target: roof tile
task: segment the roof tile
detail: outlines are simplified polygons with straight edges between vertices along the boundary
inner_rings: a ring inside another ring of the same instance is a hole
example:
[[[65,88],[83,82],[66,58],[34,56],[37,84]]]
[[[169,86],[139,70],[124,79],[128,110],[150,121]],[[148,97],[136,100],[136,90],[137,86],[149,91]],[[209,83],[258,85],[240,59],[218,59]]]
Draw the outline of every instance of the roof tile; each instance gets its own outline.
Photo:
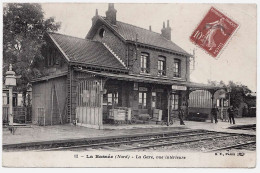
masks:
[[[116,25],[112,25],[105,17],[100,16],[103,20],[113,28],[116,32],[122,36],[125,40],[134,41],[136,40],[136,36],[137,34],[138,42],[145,44],[163,48],[175,51],[176,52],[187,55],[188,53],[180,47],[170,40],[168,40],[165,38],[160,34],[146,29],[129,24],[123,22],[117,21]]]
[[[55,41],[58,47],[60,47],[69,59],[69,60],[73,62],[89,64],[93,65],[109,67],[110,68],[125,69],[125,68],[122,63],[119,62],[114,56],[102,43],[85,39],[73,37],[71,36],[55,33],[48,33],[51,38]]]

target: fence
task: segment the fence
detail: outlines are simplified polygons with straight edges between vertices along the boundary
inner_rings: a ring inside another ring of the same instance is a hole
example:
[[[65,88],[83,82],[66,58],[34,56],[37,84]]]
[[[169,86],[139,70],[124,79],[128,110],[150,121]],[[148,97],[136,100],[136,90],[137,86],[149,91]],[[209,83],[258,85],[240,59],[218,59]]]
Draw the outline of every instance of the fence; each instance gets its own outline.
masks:
[[[26,107],[18,106],[14,107],[13,107],[14,123],[26,123],[27,112]],[[9,105],[3,105],[3,115],[2,113],[3,117],[3,123],[8,123],[9,107]]]

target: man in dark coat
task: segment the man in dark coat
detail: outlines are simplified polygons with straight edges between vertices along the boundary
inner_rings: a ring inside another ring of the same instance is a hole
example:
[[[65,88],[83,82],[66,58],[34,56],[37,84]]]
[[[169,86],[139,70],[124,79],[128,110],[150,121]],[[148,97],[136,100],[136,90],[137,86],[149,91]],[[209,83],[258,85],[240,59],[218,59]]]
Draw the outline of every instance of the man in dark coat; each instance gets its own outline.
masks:
[[[235,112],[234,108],[232,107],[234,106],[230,106],[227,111],[229,115],[229,120],[231,125],[232,123],[235,124],[234,116]]]
[[[216,124],[217,122],[218,124],[217,115],[219,111],[217,107],[216,106],[215,104],[214,106],[211,110],[211,113],[214,118]],[[213,122],[212,121],[212,123],[213,123]]]
[[[183,120],[184,116],[184,109],[181,107],[180,106],[178,113],[178,114],[180,121],[180,125],[185,125]]]

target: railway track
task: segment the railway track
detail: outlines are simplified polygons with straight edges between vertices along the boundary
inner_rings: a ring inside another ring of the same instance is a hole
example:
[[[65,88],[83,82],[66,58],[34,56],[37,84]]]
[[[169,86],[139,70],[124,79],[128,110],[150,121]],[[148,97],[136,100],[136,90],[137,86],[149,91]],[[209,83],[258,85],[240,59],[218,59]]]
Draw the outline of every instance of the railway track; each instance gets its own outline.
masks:
[[[212,152],[224,150],[233,149],[244,149],[248,150],[248,145],[252,145],[256,144],[256,141],[250,141],[248,142],[242,143],[228,146],[216,148],[206,151],[207,152]],[[250,148],[253,148],[255,151],[255,149],[254,145],[253,147]]]
[[[107,143],[111,142],[112,143],[116,142],[134,140],[138,139],[155,138],[160,137],[175,136],[187,134],[191,135],[193,134],[200,133],[204,133],[207,131],[203,130],[181,130],[183,131],[167,132],[153,132],[145,134],[135,134],[116,136],[98,137],[91,139],[93,138],[77,139],[56,141],[46,142],[36,142],[17,144],[9,144],[3,145],[3,150],[5,151],[30,150],[58,150],[62,148],[67,148],[91,144],[96,145],[103,143]]]
[[[157,136],[153,136],[149,138],[140,138],[128,140],[118,141],[107,142],[90,144],[84,145],[77,145],[73,146],[63,147],[54,148],[44,149],[44,151],[62,150],[73,149],[78,149],[91,148],[89,149],[97,148],[113,150],[115,150],[119,151],[118,147],[117,146],[125,145],[129,144],[149,142],[157,142],[162,143],[159,141],[164,140],[164,141],[166,140],[175,139],[185,137],[191,137],[201,135],[206,135],[215,134],[218,132],[198,132],[200,133],[195,133],[184,135],[172,135],[159,137]],[[134,147],[131,149],[136,149],[141,148],[143,147]],[[124,150],[130,150],[130,148],[126,149],[121,149]],[[115,147],[110,147],[114,145]],[[146,148],[148,147],[144,147],[142,148]]]
[[[232,140],[232,138],[238,139],[240,138],[242,139],[244,135],[233,133],[226,133],[209,131],[201,130],[196,131],[184,132],[177,133],[173,133],[157,135],[143,136],[128,138],[124,138],[115,140],[111,139],[108,141],[105,140],[92,143],[77,145],[67,146],[63,146],[41,149],[36,151],[57,151],[61,150],[84,151],[126,151],[151,150],[155,148],[170,146],[170,147],[175,146],[180,146],[189,144],[191,145],[195,143],[200,143],[204,141],[208,142],[218,140]],[[232,143],[224,146],[217,146],[212,149],[212,148],[203,152],[211,152],[230,149],[239,149],[242,147],[247,150],[255,150],[254,146],[256,144],[255,140],[252,141],[235,144]],[[251,145],[251,147],[247,147]],[[251,138],[255,139],[254,137]]]
[[[238,125],[230,127],[228,128],[230,129],[245,130],[251,130],[256,131],[256,124],[250,124],[248,125]]]
[[[92,139],[87,139],[79,141],[69,142],[60,142],[48,144],[29,144],[22,147],[16,146],[3,146],[3,150],[6,151],[20,150],[25,151],[62,151],[66,150],[73,151],[136,151],[146,151],[165,148],[164,152],[173,149],[177,150],[180,148],[186,149],[186,147],[195,150],[201,146],[206,145],[206,150],[202,152],[212,152],[231,149],[255,150],[256,140],[254,135],[246,135],[234,133],[216,132],[212,131],[200,130],[184,130],[186,131],[157,133],[141,134],[119,136],[109,137],[104,137]],[[221,141],[225,141],[225,145],[220,145]],[[231,141],[230,143],[226,143],[226,141]],[[241,140],[245,140],[242,143]]]

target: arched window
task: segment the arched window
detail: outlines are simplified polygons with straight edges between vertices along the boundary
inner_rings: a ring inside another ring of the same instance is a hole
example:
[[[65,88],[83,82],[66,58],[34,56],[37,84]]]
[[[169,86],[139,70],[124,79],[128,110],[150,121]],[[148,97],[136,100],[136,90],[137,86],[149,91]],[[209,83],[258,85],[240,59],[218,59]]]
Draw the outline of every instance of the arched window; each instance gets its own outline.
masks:
[[[102,27],[99,31],[99,35],[102,39],[104,37],[105,33],[105,29],[103,28]]]

